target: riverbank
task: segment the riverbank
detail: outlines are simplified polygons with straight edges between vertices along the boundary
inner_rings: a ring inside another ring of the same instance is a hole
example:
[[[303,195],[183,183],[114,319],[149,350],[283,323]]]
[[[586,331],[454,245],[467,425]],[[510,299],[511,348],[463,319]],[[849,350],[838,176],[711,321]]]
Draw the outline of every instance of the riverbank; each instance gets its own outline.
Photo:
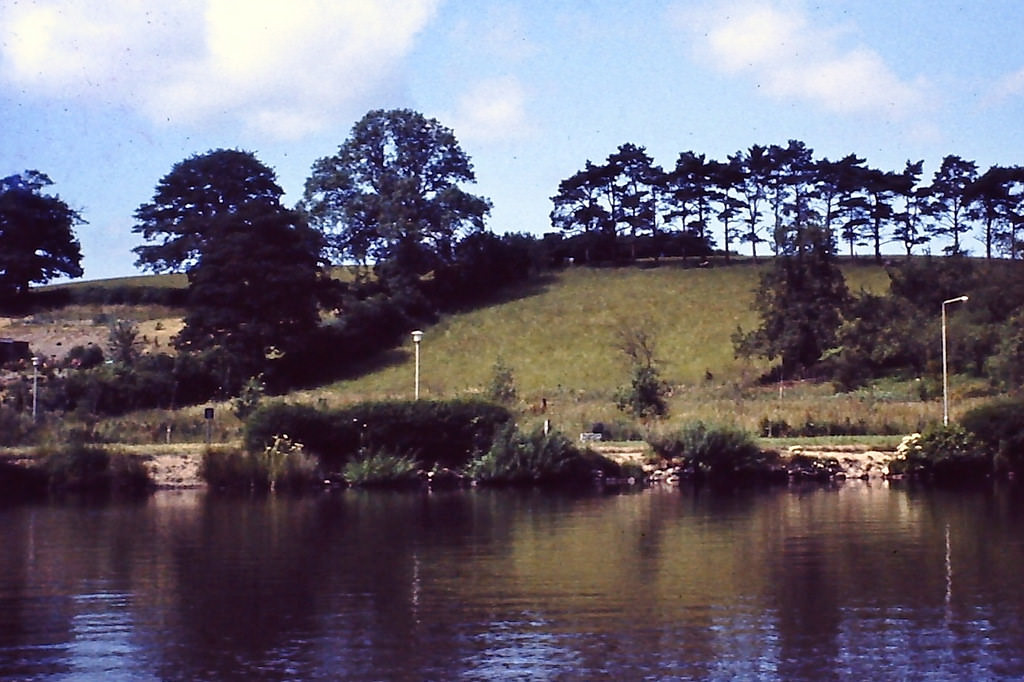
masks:
[[[111,454],[121,454],[138,458],[148,474],[154,486],[159,489],[177,489],[200,488],[206,486],[200,475],[203,450],[207,447],[203,444],[188,444],[150,445],[138,445],[116,444],[101,446]],[[29,467],[37,463],[42,456],[36,449],[21,448],[13,448],[0,451],[0,461],[20,466]]]
[[[781,463],[794,475],[807,477],[841,479],[871,479],[884,478],[889,475],[889,465],[897,456],[895,449],[885,449],[864,444],[819,445],[792,445],[778,450]],[[187,443],[181,444],[131,445],[110,445],[105,447],[113,454],[124,454],[139,458],[148,472],[155,487],[159,489],[185,489],[206,487],[200,473],[203,452],[207,446],[203,444]],[[671,484],[679,480],[679,471],[671,462],[655,462],[650,445],[641,441],[590,443],[591,448],[600,454],[620,464],[639,466],[652,482]],[[32,465],[39,457],[33,450],[19,448],[0,451],[0,461],[26,466]],[[239,448],[240,443],[212,446],[216,448]]]
[[[881,444],[847,443],[837,444],[818,442],[811,445],[790,445],[778,448],[764,448],[778,454],[782,465],[791,476],[815,478],[846,479],[870,479],[885,478],[890,474],[889,465],[897,456],[896,448]],[[679,481],[680,468],[671,462],[655,461],[651,447],[645,442],[630,442],[592,443],[591,447],[601,454],[622,464],[633,464],[641,466],[651,481],[670,483]]]

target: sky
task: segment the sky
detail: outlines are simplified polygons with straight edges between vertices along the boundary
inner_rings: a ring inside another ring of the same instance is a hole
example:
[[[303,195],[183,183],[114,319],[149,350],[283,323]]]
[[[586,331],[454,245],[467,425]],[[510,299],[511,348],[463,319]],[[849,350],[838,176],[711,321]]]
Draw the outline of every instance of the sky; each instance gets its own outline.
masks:
[[[719,160],[753,145],[802,140],[820,159],[856,154],[883,170],[901,170],[907,160],[924,160],[926,177],[951,153],[976,162],[979,166],[1024,164],[1024,3],[1014,0],[967,1],[921,0],[678,2],[591,0],[290,0],[281,3],[256,0],[0,0],[0,177],[34,168],[52,177],[54,191],[89,222],[78,228],[86,280],[135,274],[133,212],[152,197],[158,181],[180,160],[218,148],[247,149],[275,170],[289,206],[298,201],[314,160],[334,154],[361,116],[373,109],[411,108],[450,127],[473,162],[478,183],[466,188],[494,202],[488,226],[493,232],[545,233],[558,183],[591,161],[600,162],[627,141],[645,147],[659,165],[672,168],[680,152],[691,151]]]

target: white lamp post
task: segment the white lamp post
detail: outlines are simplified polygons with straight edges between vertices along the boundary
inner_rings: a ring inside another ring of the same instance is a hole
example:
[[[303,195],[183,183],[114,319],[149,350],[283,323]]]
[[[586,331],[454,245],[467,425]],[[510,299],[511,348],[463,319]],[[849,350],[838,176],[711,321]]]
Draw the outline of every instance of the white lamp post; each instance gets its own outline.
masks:
[[[968,300],[968,296],[964,295],[942,301],[942,320],[941,324],[942,338],[942,360],[943,382],[943,426],[948,425],[948,385],[947,362],[946,323],[946,305],[951,303],[960,302],[964,302]]]
[[[40,358],[36,355],[32,356],[33,376],[32,412],[33,424],[37,419],[37,404],[38,382],[38,370],[40,363]]]
[[[415,381],[414,396],[417,401],[419,399],[420,369],[420,343],[423,337],[423,332],[419,330],[411,331],[412,339],[415,346]]]

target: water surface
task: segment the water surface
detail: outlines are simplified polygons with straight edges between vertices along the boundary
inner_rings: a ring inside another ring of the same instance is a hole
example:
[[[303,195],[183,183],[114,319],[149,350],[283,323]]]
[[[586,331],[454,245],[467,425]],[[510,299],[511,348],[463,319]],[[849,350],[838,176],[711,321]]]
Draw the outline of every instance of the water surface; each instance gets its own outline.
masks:
[[[1010,486],[971,491],[910,490],[857,482],[834,488],[811,487],[764,491],[654,490],[620,496],[484,490],[435,494],[345,491],[304,498],[225,498],[200,492],[161,492],[146,501],[109,503],[64,502],[0,507],[0,679],[83,679],[104,675],[125,679],[766,679],[1024,679],[1024,496]]]

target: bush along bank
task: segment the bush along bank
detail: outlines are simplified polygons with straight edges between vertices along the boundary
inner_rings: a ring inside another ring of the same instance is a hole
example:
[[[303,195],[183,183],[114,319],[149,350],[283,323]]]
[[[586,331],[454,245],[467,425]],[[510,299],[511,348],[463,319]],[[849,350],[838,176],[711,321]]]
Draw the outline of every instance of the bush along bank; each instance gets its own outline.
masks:
[[[639,467],[624,466],[587,449],[580,449],[564,435],[539,429],[527,434],[517,429],[507,408],[483,401],[404,401],[363,403],[339,410],[319,410],[311,407],[281,403],[262,407],[249,416],[245,428],[245,450],[210,449],[204,454],[201,475],[211,487],[258,490],[291,489],[316,486],[427,486],[435,488],[471,485],[576,485],[597,482],[616,483],[643,476]],[[285,471],[295,474],[280,478]]]
[[[1018,477],[1024,475],[1024,403],[1019,399],[1002,399],[975,408],[965,414],[956,425],[938,426],[904,438],[899,448],[899,456],[890,466],[891,473],[915,479],[933,480],[945,483],[971,482],[997,476]]]
[[[139,458],[131,455],[112,453],[99,446],[84,444],[72,444],[53,449],[42,449],[36,452],[30,465],[0,463],[0,492],[8,499],[19,497],[25,499],[65,492],[111,494],[140,494],[148,492],[154,487],[149,472]]]
[[[650,444],[655,454],[669,464],[670,477],[697,481],[726,482],[786,482],[789,478],[789,474],[778,453],[761,450],[750,434],[744,431],[730,427],[707,425],[702,422],[696,422],[685,426],[674,432],[650,438]]]

